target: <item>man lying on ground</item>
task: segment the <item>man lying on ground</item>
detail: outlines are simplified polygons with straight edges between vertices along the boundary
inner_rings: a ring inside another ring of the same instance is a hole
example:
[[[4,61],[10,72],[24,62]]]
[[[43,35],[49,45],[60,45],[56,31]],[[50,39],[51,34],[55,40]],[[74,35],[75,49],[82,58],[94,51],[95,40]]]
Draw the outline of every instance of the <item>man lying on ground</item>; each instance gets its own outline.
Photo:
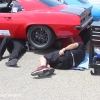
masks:
[[[83,44],[79,42],[75,42],[75,43],[70,44],[66,47],[61,49],[62,50],[58,50],[48,54],[43,55],[45,56],[40,57],[40,67],[39,67],[34,71],[30,74],[33,76],[38,75],[39,77],[44,76],[45,76],[53,74],[55,68],[56,69],[69,69],[73,66],[77,66],[84,60],[85,56],[85,48]]]
[[[18,60],[21,56],[21,55],[25,53],[26,49],[25,48],[26,40],[22,39],[13,39],[8,36],[5,36],[1,42],[0,47],[0,62],[2,59],[2,57],[4,53],[6,50],[7,49],[10,54],[8,62],[6,62],[6,66],[15,66],[17,64]]]

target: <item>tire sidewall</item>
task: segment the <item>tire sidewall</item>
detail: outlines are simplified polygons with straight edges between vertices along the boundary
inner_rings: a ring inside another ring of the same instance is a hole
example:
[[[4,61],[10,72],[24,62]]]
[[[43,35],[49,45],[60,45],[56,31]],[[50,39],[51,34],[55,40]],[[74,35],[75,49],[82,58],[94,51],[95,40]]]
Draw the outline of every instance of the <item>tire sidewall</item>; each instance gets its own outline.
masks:
[[[45,26],[37,25],[39,26],[31,26],[29,29],[27,34],[28,40],[32,46],[33,46],[38,49],[46,49],[52,45],[55,39],[54,33],[53,33],[49,27]],[[35,43],[31,36],[32,36],[33,33],[34,35],[33,30],[37,28],[43,28],[46,32],[48,35],[48,40],[46,44],[44,44],[40,45]]]

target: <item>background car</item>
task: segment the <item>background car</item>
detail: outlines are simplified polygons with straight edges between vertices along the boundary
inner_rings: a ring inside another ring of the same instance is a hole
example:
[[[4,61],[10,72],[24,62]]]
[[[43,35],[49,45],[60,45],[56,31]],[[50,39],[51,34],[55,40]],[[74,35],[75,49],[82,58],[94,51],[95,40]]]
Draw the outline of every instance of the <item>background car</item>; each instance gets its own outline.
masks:
[[[28,39],[31,45],[38,49],[45,49],[49,47],[53,44],[56,39],[61,38],[65,38],[75,36],[79,34],[82,30],[86,28],[87,25],[91,23],[92,19],[91,12],[91,8],[86,9],[79,7],[70,7],[56,0],[10,0],[10,1],[5,7],[1,7],[0,10],[0,37],[2,38],[6,35],[11,36],[11,38],[21,38]]]
[[[68,5],[80,6],[81,7],[87,8],[91,6],[93,6],[91,12],[92,12],[93,20],[98,21],[100,21],[100,6],[98,4],[97,6],[95,2],[97,1],[93,2],[92,0],[57,0]]]
[[[99,5],[100,7],[100,0],[86,0],[88,1],[92,4],[95,5]]]

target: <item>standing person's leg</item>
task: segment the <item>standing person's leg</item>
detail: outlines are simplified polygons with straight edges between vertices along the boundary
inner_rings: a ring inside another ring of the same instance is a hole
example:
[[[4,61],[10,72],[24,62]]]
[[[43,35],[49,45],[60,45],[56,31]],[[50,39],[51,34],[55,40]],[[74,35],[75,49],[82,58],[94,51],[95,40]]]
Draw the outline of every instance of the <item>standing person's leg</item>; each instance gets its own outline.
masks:
[[[0,48],[0,60],[1,60],[4,53],[7,47],[10,46],[11,48],[10,49],[14,48],[13,47],[13,43],[11,38],[6,36],[6,38],[5,36],[1,43]]]
[[[13,48],[12,52],[9,57],[9,60],[6,64],[7,66],[16,65],[18,61],[18,60],[23,53],[25,53],[25,45],[24,45],[19,41],[15,40],[14,42],[13,40],[14,46],[14,50]]]

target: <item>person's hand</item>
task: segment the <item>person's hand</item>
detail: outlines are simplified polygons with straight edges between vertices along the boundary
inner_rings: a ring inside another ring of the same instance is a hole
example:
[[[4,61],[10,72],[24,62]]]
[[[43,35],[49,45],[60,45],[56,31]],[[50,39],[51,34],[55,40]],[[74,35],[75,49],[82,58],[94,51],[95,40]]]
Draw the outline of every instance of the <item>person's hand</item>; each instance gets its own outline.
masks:
[[[65,49],[66,48],[64,48],[60,50],[59,53],[60,56],[64,55]]]

